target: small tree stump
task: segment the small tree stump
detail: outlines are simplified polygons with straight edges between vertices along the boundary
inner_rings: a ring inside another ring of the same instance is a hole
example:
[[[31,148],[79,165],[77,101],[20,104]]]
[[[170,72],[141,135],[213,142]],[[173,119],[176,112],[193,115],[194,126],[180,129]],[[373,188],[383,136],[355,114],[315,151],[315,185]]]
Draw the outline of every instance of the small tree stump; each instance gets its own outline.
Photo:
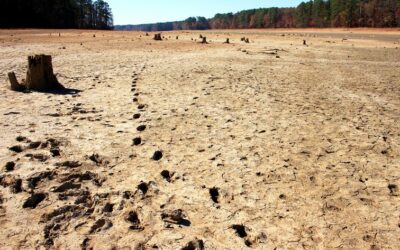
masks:
[[[40,91],[56,90],[65,89],[58,81],[56,77],[53,72],[52,61],[52,57],[48,55],[37,55],[33,56],[28,56],[28,69],[25,83],[25,87],[28,89]]]
[[[307,45],[307,44],[306,40],[303,40],[303,45]]]
[[[228,37],[225,42],[227,44],[231,43],[230,42],[230,39]]]
[[[202,39],[201,43],[203,44],[207,44],[207,38],[206,37],[202,37]]]
[[[250,43],[250,42],[249,38],[246,38],[245,41],[245,43]]]
[[[18,83],[17,79],[14,72],[10,72],[9,74],[8,72],[8,76],[11,86],[11,90],[16,91],[17,91],[21,92],[26,90],[25,86],[22,85]]]
[[[163,40],[162,39],[161,33],[157,33],[159,34],[155,34],[154,39],[154,40],[159,41]]]

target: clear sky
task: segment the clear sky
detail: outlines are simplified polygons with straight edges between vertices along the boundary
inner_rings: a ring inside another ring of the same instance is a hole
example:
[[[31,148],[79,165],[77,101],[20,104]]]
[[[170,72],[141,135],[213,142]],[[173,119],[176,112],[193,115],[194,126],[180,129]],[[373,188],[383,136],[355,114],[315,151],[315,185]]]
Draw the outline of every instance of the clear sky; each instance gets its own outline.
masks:
[[[139,24],[183,20],[191,16],[204,16],[208,18],[212,17],[217,13],[237,12],[241,10],[265,7],[296,7],[302,0],[106,0],[110,5],[113,11],[115,25],[128,24]]]

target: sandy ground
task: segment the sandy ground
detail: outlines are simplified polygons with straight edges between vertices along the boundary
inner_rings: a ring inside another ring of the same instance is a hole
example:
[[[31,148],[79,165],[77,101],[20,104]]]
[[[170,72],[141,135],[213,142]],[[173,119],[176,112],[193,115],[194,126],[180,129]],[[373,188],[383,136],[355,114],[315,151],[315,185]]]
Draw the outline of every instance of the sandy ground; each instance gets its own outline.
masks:
[[[398,249],[400,238],[400,33],[396,30],[312,30],[172,32],[163,34],[168,40],[157,42],[139,32],[60,31],[52,30],[2,30],[0,34],[0,169],[0,249],[9,249],[271,249]],[[63,86],[82,91],[67,93],[21,93],[9,91],[6,74],[14,70],[20,80],[25,77],[27,56],[42,53],[53,55],[54,70]],[[210,44],[198,44],[200,33],[212,40]],[[249,45],[240,41],[242,36],[251,38]],[[232,44],[222,44],[228,36]]]

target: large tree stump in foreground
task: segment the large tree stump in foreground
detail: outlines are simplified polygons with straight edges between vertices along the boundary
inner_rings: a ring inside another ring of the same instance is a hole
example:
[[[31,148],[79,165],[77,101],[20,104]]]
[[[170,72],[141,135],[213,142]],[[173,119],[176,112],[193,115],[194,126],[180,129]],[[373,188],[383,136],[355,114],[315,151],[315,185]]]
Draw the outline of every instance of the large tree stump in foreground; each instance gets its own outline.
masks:
[[[52,61],[52,57],[48,55],[37,55],[33,56],[28,56],[28,69],[26,78],[25,82],[25,86],[27,89],[40,91],[59,90],[64,88],[58,81],[56,77],[53,72]]]

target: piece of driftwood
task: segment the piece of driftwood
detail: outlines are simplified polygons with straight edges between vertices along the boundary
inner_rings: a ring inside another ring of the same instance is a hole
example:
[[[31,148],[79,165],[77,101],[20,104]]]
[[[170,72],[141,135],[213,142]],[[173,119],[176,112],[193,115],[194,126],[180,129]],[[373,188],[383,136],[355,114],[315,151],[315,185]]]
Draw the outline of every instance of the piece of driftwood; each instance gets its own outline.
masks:
[[[11,90],[16,91],[17,91],[21,92],[26,90],[25,86],[21,84],[18,83],[16,76],[14,72],[10,72],[9,71],[8,76],[11,86],[10,85]]]

